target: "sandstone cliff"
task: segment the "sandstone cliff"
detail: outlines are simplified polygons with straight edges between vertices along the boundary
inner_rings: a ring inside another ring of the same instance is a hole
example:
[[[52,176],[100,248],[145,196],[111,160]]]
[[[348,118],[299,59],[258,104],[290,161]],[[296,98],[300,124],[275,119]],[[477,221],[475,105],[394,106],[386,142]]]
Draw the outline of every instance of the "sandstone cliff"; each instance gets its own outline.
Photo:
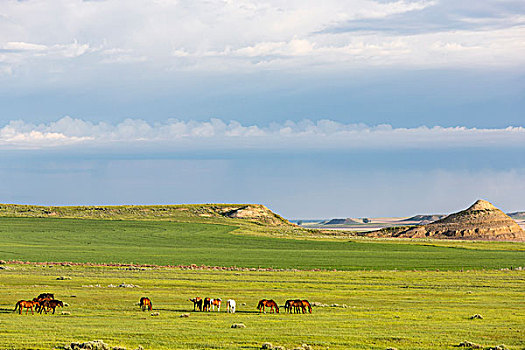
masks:
[[[367,234],[373,237],[395,237],[418,238],[460,239],[475,240],[508,240],[525,241],[525,231],[519,227],[517,223],[504,213],[485,200],[478,200],[466,210],[451,214],[444,218],[422,226],[410,227],[389,228],[376,231]]]

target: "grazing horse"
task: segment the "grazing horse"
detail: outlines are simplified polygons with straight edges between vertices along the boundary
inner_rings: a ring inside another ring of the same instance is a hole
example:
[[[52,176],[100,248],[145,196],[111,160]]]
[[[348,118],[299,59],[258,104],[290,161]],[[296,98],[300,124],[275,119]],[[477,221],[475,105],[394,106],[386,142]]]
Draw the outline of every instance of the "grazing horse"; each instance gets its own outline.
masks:
[[[150,299],[146,297],[141,297],[139,305],[141,308],[143,312],[144,310],[145,312],[146,308],[150,311],[152,310],[152,303]]]
[[[210,303],[213,311],[215,311],[215,306],[217,306],[217,312],[219,312],[221,307],[222,299],[218,298],[216,299],[210,299]]]
[[[16,303],[15,308],[13,311],[14,313],[18,308],[19,310],[19,314],[22,314],[22,309],[25,308],[26,308],[26,316],[30,308],[34,316],[33,306],[34,308],[37,304],[38,306],[38,302],[32,301],[21,300]]]
[[[194,304],[194,310],[195,312],[197,307],[201,312],[203,308],[203,302],[202,298],[198,297],[196,297],[192,299],[189,299],[190,302],[191,300]]]
[[[287,300],[285,304],[285,308],[287,312],[292,313],[292,307],[294,312],[295,313],[306,313],[306,309],[308,308],[309,313],[312,313],[312,309],[310,303],[306,300],[294,299],[296,300]]]
[[[306,310],[307,307],[310,314],[312,313],[312,309],[311,305],[308,300],[301,300],[302,306],[302,310],[304,314]]]
[[[227,302],[227,312],[230,313],[235,313],[236,309],[236,304],[235,300],[231,299],[228,299]]]
[[[273,313],[275,307],[275,312],[278,313],[279,313],[279,308],[276,302],[273,300],[271,300],[263,299],[259,301],[257,308],[259,310],[260,314],[261,312],[265,312],[266,314],[265,307],[269,307],[270,308],[270,312]]]
[[[300,309],[302,308],[302,304],[301,300],[297,299],[293,299],[295,300],[287,300],[287,305],[285,303],[285,307],[288,305],[288,310],[291,314],[292,312],[292,307],[293,309],[293,313],[300,313]]]
[[[285,311],[285,312],[292,313],[292,309],[293,305],[296,300],[286,300],[284,307]]]
[[[59,300],[54,299],[52,300],[48,300],[44,301],[40,308],[40,312],[41,314],[43,310],[44,311],[47,313],[52,309],[53,309],[53,314],[55,314],[55,311],[56,307],[61,306],[59,307],[64,307],[64,306],[63,302]]]
[[[210,311],[211,303],[211,299],[209,297],[205,297],[207,298],[204,298],[203,303],[203,310],[206,311]]]

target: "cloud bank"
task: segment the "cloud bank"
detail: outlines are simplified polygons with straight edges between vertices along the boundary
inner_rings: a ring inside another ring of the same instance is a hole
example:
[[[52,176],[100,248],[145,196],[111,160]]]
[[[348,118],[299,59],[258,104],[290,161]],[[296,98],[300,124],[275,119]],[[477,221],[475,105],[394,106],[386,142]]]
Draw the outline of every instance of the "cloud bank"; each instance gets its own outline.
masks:
[[[110,148],[114,147],[147,146],[158,149],[187,150],[212,149],[309,150],[382,149],[412,149],[416,148],[441,149],[460,147],[475,148],[496,147],[525,148],[525,126],[511,126],[499,129],[485,129],[461,127],[439,127],[396,128],[386,124],[374,126],[363,124],[347,124],[326,120],[272,123],[268,125],[244,125],[236,121],[224,121],[220,119],[212,119],[208,121],[186,121],[171,119],[161,123],[151,123],[138,119],[128,119],[116,124],[101,122],[96,123],[67,116],[57,121],[43,124],[34,124],[21,121],[11,121],[0,128],[0,150],[69,148],[77,146]]]
[[[41,0],[27,1],[8,0],[0,2],[0,75],[26,76],[28,72],[58,76],[77,70],[103,70],[109,67],[139,67],[150,72],[197,71],[229,72],[270,70],[341,69],[384,66],[409,67],[519,67],[525,56],[525,7],[522,2],[513,0],[461,1],[444,0],[440,1],[418,0],[381,1],[365,0],[269,0],[209,1],[201,0],[153,1],[123,0],[89,1],[66,0],[52,1]]]

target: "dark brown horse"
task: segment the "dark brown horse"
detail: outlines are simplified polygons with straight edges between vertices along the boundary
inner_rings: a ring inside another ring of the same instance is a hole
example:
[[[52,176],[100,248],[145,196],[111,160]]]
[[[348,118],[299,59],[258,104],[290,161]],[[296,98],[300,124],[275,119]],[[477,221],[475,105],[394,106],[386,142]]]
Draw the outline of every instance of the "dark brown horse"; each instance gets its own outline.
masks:
[[[296,300],[286,300],[284,307],[285,311],[285,312],[292,313],[292,309],[293,305]]]
[[[202,298],[198,297],[196,297],[192,299],[189,299],[190,302],[191,300],[194,304],[194,310],[195,312],[197,307],[201,312],[203,308],[203,302]]]
[[[146,310],[146,307],[150,312],[152,309],[152,303],[150,299],[146,297],[141,297],[140,302],[140,306],[143,312],[144,311]]]
[[[15,308],[13,311],[14,313],[17,309],[19,310],[19,314],[22,314],[22,309],[25,308],[26,308],[26,316],[30,308],[32,312],[32,314],[34,314],[33,307],[36,307],[38,304],[38,302],[32,301],[21,300],[16,303]]]
[[[54,298],[54,294],[50,293],[42,293],[37,297],[33,299],[48,299],[53,300]]]
[[[56,307],[64,307],[64,306],[63,302],[59,300],[54,299],[52,300],[46,300],[41,303],[40,309],[39,313],[42,313],[42,311],[46,311],[44,312],[47,313],[52,309],[53,310],[53,314],[55,314]]]
[[[310,304],[308,300],[305,300],[296,299],[292,300],[287,300],[284,307],[287,312],[292,313],[292,309],[294,313],[306,313],[307,308],[310,314],[311,312],[312,314],[312,309]]]
[[[203,303],[203,311],[211,311],[211,299],[209,297],[205,297],[207,298],[204,298]]]
[[[40,313],[43,305],[46,301],[50,301],[55,299],[53,299],[48,297],[45,298],[39,297],[35,298],[33,298],[33,301],[37,303],[35,306],[35,310]]]
[[[259,301],[257,308],[261,314],[261,312],[266,312],[264,308],[269,307],[270,309],[270,313],[273,313],[274,311],[277,313],[279,313],[279,308],[276,302],[273,300],[271,300],[263,299]]]

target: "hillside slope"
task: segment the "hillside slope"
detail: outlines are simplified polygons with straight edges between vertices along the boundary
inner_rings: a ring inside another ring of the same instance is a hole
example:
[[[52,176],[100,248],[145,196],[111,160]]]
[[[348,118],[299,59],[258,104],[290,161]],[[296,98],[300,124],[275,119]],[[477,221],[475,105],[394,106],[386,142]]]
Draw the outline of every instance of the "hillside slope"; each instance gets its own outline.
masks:
[[[0,204],[0,217],[39,217],[95,219],[118,220],[161,220],[216,223],[237,224],[252,224],[276,227],[295,227],[295,226],[263,205],[257,204],[209,204],[175,205],[133,205],[111,206],[42,206],[28,205]]]

